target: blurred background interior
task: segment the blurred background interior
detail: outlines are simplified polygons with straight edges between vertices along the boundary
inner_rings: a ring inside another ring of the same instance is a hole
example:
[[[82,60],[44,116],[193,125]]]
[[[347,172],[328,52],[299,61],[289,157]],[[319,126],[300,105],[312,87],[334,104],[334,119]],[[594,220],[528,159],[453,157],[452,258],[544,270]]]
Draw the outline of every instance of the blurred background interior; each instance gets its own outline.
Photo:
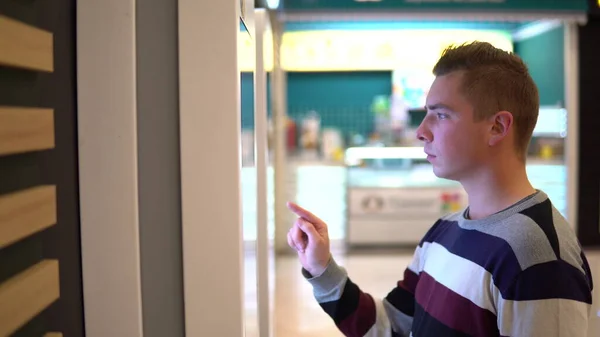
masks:
[[[362,289],[380,298],[395,286],[422,236],[440,216],[466,207],[468,200],[459,183],[435,177],[415,133],[425,114],[425,97],[434,78],[431,69],[447,46],[480,40],[521,56],[541,92],[539,118],[528,150],[527,171],[533,186],[546,192],[559,212],[569,220],[589,257],[595,280],[600,280],[600,168],[597,155],[600,144],[597,97],[600,74],[600,0],[221,0],[217,1],[107,0],[100,3],[78,0],[60,2],[5,0],[0,2],[0,330],[0,336],[125,336],[129,337],[200,336],[313,337],[342,335],[314,300],[310,286],[302,277],[295,253],[287,247],[286,234],[295,219],[284,204],[292,200],[327,221],[334,256]],[[600,335],[600,292],[595,290],[588,337]],[[28,204],[47,225],[18,217]],[[25,296],[37,283],[47,297],[41,302]],[[23,106],[45,115],[22,116]],[[15,230],[16,223],[26,223],[30,231]],[[17,280],[30,280],[19,288],[13,288]]]
[[[475,40],[485,41],[518,55],[525,61],[540,91],[540,113],[527,156],[527,170],[533,186],[546,192],[559,212],[573,222],[576,204],[568,202],[576,194],[569,176],[577,174],[573,154],[579,129],[568,124],[580,123],[572,116],[579,107],[578,79],[575,74],[579,55],[571,50],[578,26],[590,19],[580,11],[588,5],[583,1],[513,1],[469,3],[457,2],[363,1],[281,1],[272,18],[278,21],[274,40],[271,31],[266,32],[268,43],[274,42],[279,65],[286,78],[274,80],[271,44],[265,51],[268,128],[268,204],[269,238],[274,250],[274,284],[275,336],[336,336],[341,335],[313,301],[310,289],[298,273],[299,264],[279,233],[286,233],[295,217],[283,208],[284,200],[292,200],[314,212],[328,223],[336,258],[344,261],[357,283],[381,298],[399,276],[395,266],[409,263],[412,250],[433,222],[442,215],[465,207],[468,199],[458,183],[435,177],[414,132],[425,115],[424,105],[428,89],[433,80],[431,69],[445,47]],[[247,304],[256,301],[255,282],[256,194],[254,82],[255,70],[248,62],[252,47],[252,34],[242,31],[240,54],[241,71],[242,181],[243,229],[247,266]],[[589,336],[600,333],[599,319],[595,312]],[[254,311],[247,312],[247,326],[255,322]],[[598,220],[590,224],[598,232]],[[261,335],[250,327],[249,333]],[[598,253],[590,253],[596,262]]]

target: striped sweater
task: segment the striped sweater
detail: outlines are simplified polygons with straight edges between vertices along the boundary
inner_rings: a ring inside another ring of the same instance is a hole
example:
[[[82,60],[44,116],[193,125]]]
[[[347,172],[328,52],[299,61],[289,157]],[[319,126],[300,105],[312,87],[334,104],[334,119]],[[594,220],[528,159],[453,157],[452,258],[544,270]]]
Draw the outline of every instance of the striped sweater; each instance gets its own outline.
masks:
[[[377,299],[362,290],[348,278],[346,271],[332,259],[322,276],[313,277],[303,269],[303,274],[312,285],[314,294],[321,307],[333,320],[342,333],[347,337],[378,336],[449,337],[456,336],[569,337],[587,336],[587,322],[591,308],[593,284],[590,269],[577,239],[566,221],[553,206],[545,193],[539,192],[505,210],[480,220],[467,220],[462,211],[439,219],[428,232],[416,248],[412,262],[404,272],[404,277],[384,299]]]

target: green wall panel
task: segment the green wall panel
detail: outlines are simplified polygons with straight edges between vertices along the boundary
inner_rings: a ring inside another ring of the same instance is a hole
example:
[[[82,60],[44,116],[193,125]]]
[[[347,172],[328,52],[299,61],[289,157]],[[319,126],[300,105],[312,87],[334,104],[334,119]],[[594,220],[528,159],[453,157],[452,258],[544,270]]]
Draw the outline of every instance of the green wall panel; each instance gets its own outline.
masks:
[[[560,102],[564,104],[564,93],[565,89],[564,82],[564,28],[561,26],[534,37],[515,43],[515,51],[524,61],[528,66],[531,74],[538,87],[540,94],[540,105],[554,105]]]
[[[347,134],[357,132],[363,134],[369,134],[373,129],[373,115],[371,111],[371,105],[375,96],[391,94],[391,72],[384,71],[380,72],[336,72],[314,73],[288,73],[288,114],[297,121],[314,109],[321,117],[321,127],[335,127]]]

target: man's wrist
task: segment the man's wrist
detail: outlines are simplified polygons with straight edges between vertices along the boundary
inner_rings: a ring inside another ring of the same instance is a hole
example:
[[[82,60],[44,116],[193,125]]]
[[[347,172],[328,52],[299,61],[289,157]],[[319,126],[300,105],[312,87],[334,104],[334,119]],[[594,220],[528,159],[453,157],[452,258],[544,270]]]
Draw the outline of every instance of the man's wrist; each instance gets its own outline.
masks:
[[[332,258],[331,255],[330,255],[327,261],[324,265],[309,269],[306,271],[313,277],[318,277],[322,275],[327,269],[327,268],[331,262]]]
[[[339,298],[347,280],[347,274],[345,270],[337,264],[335,260],[332,257],[327,267],[321,275],[316,276],[308,275],[308,271],[304,269],[302,270],[302,274],[313,287],[313,292],[316,299],[320,302],[326,302],[333,298]]]

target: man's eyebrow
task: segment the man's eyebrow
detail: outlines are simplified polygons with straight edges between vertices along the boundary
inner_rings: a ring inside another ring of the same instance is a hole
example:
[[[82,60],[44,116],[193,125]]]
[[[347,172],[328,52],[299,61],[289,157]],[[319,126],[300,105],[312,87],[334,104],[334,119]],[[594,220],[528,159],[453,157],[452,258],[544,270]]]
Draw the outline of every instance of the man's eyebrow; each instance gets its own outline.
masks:
[[[453,111],[453,109],[446,105],[441,103],[437,103],[435,104],[427,105],[426,104],[425,109],[430,110],[444,109],[445,110]]]

